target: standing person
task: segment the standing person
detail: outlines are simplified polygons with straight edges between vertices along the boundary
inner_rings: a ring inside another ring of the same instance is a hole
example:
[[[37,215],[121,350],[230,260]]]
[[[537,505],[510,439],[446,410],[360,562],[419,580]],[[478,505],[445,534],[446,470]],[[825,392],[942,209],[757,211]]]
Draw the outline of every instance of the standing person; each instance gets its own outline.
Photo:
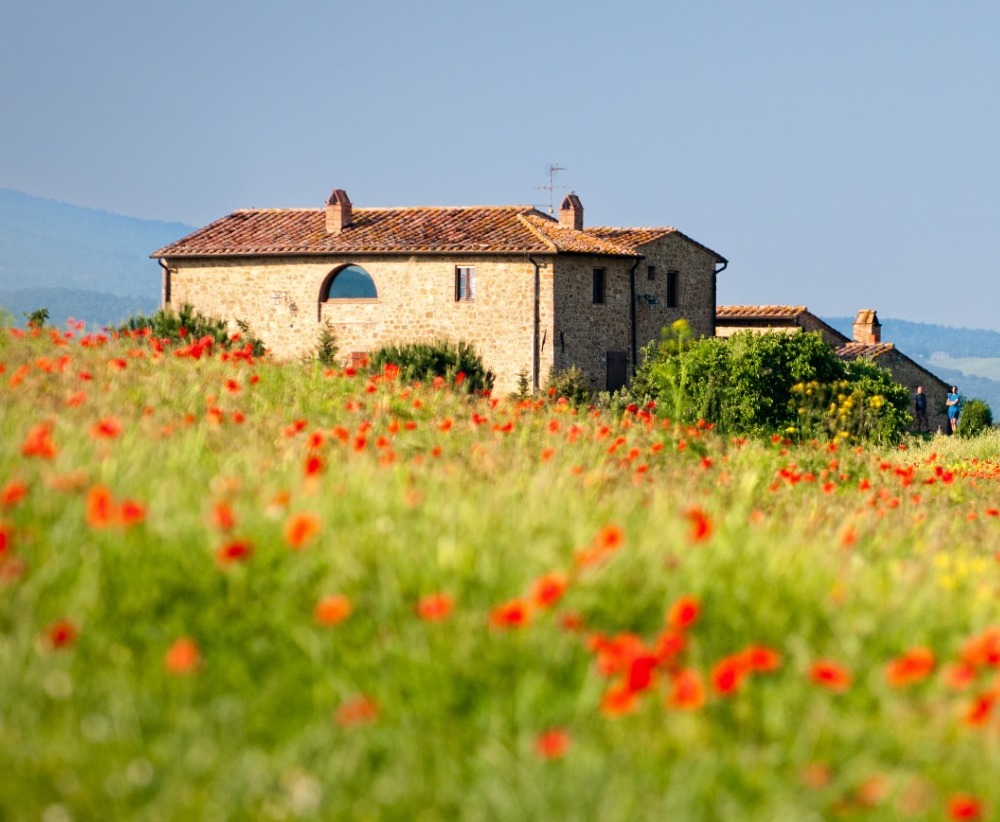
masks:
[[[927,432],[929,428],[927,413],[927,398],[922,385],[916,386],[916,393],[914,399],[914,410],[916,429],[919,433]]]
[[[961,398],[957,386],[952,386],[946,400],[950,429],[951,433],[956,433],[960,410]]]

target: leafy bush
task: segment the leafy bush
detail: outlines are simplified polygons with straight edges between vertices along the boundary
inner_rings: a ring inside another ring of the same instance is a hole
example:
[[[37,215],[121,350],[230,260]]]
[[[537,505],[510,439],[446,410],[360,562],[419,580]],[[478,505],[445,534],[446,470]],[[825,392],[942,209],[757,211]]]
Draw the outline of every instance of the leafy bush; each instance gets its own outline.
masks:
[[[981,399],[973,398],[964,402],[959,418],[956,433],[963,437],[974,437],[990,429],[993,424],[992,412],[989,405]]]
[[[29,312],[24,312],[24,316],[30,328],[41,328],[45,326],[49,319],[50,315],[48,309],[43,307]]]
[[[578,367],[574,365],[561,371],[552,370],[547,383],[546,390],[551,399],[556,400],[565,398],[573,407],[588,406],[594,400],[594,393],[583,371]]]
[[[210,338],[216,346],[225,349],[250,345],[252,355],[259,357],[265,353],[264,343],[254,335],[246,321],[236,320],[241,334],[231,334],[226,321],[220,318],[208,317],[198,312],[189,304],[183,304],[176,313],[169,307],[162,308],[149,317],[139,314],[131,317],[116,329],[120,333],[138,333],[150,336],[165,344]]]
[[[802,438],[821,436],[897,443],[909,422],[907,389],[893,383],[889,373],[868,362],[843,363],[818,334],[740,333],[728,338],[709,338],[691,341],[684,328],[675,324],[658,344],[648,349],[633,386],[652,395],[663,412],[685,425],[703,419],[713,422],[721,431],[734,434],[765,435],[777,433]]]
[[[395,365],[406,380],[423,381],[438,377],[461,384],[470,392],[488,392],[492,390],[495,376],[485,365],[472,344],[462,341],[455,343],[443,339],[431,343],[418,342],[384,346],[371,354],[368,361],[369,370],[380,372],[388,365]]]

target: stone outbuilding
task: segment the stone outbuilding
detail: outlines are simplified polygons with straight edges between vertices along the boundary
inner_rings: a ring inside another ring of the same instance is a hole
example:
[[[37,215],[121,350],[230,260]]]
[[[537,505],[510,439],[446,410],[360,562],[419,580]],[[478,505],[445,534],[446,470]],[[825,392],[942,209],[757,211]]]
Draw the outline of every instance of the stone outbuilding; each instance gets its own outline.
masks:
[[[891,372],[894,381],[906,387],[913,398],[918,386],[922,386],[927,398],[928,423],[930,432],[948,430],[945,401],[949,390],[948,384],[897,349],[893,343],[881,341],[881,324],[874,309],[862,309],[857,313],[850,338],[812,314],[804,306],[786,306],[763,305],[759,306],[718,306],[716,314],[717,336],[730,336],[742,330],[773,331],[785,333],[818,332],[824,341],[834,349],[839,357],[844,360],[869,359]]]
[[[358,358],[384,344],[441,339],[470,341],[496,375],[496,391],[514,390],[522,373],[534,388],[544,385],[550,373],[578,365],[594,389],[617,389],[632,376],[641,346],[659,337],[662,327],[684,317],[698,336],[715,335],[716,276],[728,265],[725,258],[674,228],[585,227],[583,203],[575,193],[565,197],[557,218],[527,206],[356,208],[344,190],[334,190],[324,208],[239,210],[153,253],[163,269],[162,305],[189,304],[204,314],[247,323],[277,358],[296,358],[313,350],[326,323],[332,327],[342,356]]]

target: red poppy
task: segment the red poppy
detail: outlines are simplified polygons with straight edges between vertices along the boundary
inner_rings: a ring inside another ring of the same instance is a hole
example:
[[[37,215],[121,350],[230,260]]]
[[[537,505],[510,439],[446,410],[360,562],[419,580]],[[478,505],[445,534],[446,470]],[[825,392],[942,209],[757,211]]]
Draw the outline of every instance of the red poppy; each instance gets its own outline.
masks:
[[[316,605],[314,611],[314,617],[317,623],[324,626],[332,626],[344,621],[353,612],[353,607],[349,598],[340,594],[323,597]]]
[[[689,540],[694,543],[700,543],[708,540],[713,535],[713,526],[711,520],[706,512],[698,507],[694,507],[687,512],[686,516],[691,526],[689,534]]]
[[[184,637],[175,641],[166,652],[164,656],[164,666],[168,673],[175,675],[185,675],[194,672],[201,666],[202,660],[198,646],[194,640],[188,637]]]
[[[60,619],[50,625],[46,630],[45,637],[50,647],[54,649],[62,649],[67,648],[74,644],[78,637],[78,630],[74,623],[65,619]]]
[[[768,673],[777,670],[781,664],[781,656],[779,652],[765,646],[753,645],[743,651],[742,655],[748,670],[758,673]]]
[[[220,530],[225,531],[231,530],[236,525],[235,516],[229,503],[221,500],[214,505],[210,514],[210,522],[213,527]]]
[[[216,553],[216,557],[217,561],[220,565],[225,566],[248,560],[253,553],[253,549],[249,542],[241,540],[232,540],[223,544]]]
[[[680,631],[690,627],[696,622],[700,614],[700,602],[695,596],[686,595],[677,599],[670,607],[667,617],[667,624],[674,629]]]
[[[735,654],[723,658],[717,662],[712,671],[711,679],[714,690],[721,696],[729,696],[735,694],[741,687],[745,678],[750,671],[746,660],[742,654]]]
[[[535,743],[535,750],[538,755],[545,759],[555,759],[563,757],[566,753],[570,744],[570,735],[565,729],[551,729],[539,735]]]
[[[830,690],[838,692],[846,690],[851,686],[852,676],[848,669],[836,662],[829,660],[819,660],[812,665],[810,671],[810,677],[813,682]]]
[[[6,507],[10,507],[14,505],[26,496],[28,489],[27,484],[15,480],[7,483],[0,492],[0,506]]]
[[[122,428],[121,422],[117,418],[109,417],[100,420],[91,427],[91,436],[96,439],[112,439],[120,435]]]
[[[358,695],[342,703],[334,713],[334,721],[341,726],[346,728],[373,723],[377,720],[379,713],[379,708],[374,699],[365,695]]]
[[[600,709],[605,716],[620,716],[634,712],[637,705],[637,697],[636,692],[628,688],[627,683],[619,682],[609,688],[605,693],[602,699]]]
[[[955,820],[978,820],[983,818],[985,812],[983,802],[978,798],[970,794],[958,794],[950,798],[948,804],[948,814],[950,819]]]
[[[86,521],[91,528],[104,528],[115,524],[118,520],[118,512],[112,496],[110,490],[103,486],[98,485],[90,488],[87,495],[86,504]]]
[[[568,583],[566,575],[560,572],[551,572],[540,577],[534,581],[531,591],[532,602],[539,608],[548,608],[554,605],[563,596]]]
[[[698,710],[705,704],[706,698],[705,689],[700,675],[695,669],[685,668],[674,675],[671,681],[671,689],[666,699],[667,707],[676,710]]]
[[[517,598],[494,608],[491,612],[489,620],[491,626],[498,629],[519,628],[527,625],[531,616],[529,605],[523,600]]]
[[[321,531],[321,525],[319,519],[311,513],[302,513],[291,516],[285,525],[284,537],[287,544],[293,549],[301,549]]]
[[[894,687],[904,687],[924,680],[934,671],[935,659],[932,651],[925,647],[914,647],[901,656],[889,662],[886,667],[885,674],[887,682]]]
[[[22,445],[21,450],[22,455],[28,457],[37,457],[47,459],[51,459],[56,456],[57,450],[52,440],[53,425],[47,421],[35,425],[30,429]]]
[[[419,617],[424,620],[430,622],[436,622],[446,619],[451,613],[453,609],[453,601],[451,597],[443,593],[438,593],[423,597],[419,602],[417,606],[417,612]]]

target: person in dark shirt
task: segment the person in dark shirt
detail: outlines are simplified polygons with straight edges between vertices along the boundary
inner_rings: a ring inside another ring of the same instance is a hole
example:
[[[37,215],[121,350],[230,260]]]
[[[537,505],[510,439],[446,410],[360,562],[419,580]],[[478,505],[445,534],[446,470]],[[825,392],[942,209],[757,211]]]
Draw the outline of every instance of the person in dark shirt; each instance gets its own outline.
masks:
[[[921,384],[916,387],[916,392],[914,400],[914,409],[915,423],[917,432],[927,432],[929,428],[927,413],[927,397]]]

